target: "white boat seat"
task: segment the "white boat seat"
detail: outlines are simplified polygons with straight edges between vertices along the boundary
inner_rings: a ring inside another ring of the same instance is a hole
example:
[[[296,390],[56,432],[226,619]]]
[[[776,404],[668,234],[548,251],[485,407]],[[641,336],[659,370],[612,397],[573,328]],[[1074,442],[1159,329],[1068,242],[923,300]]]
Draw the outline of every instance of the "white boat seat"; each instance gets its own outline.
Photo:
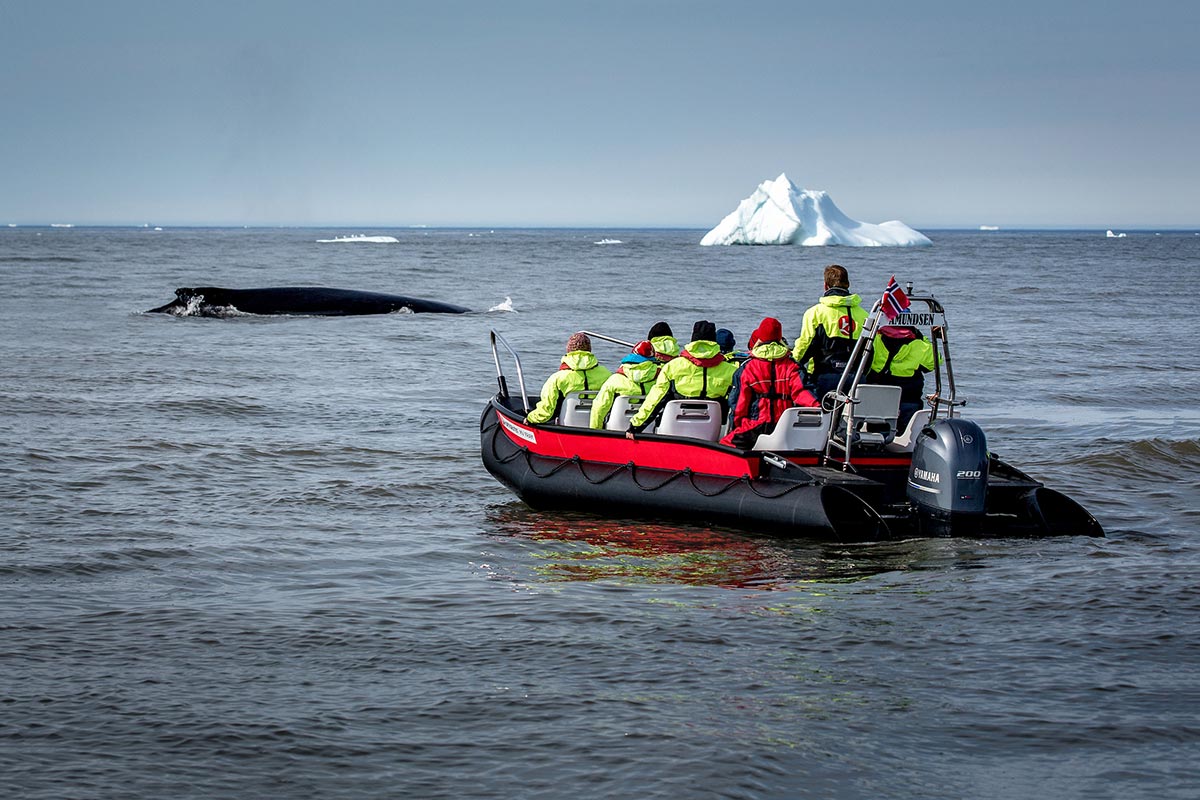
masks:
[[[657,434],[701,439],[714,442],[718,440],[722,423],[722,416],[720,402],[709,400],[688,400],[673,400],[666,403],[658,424]]]
[[[564,397],[559,410],[558,424],[562,426],[589,428],[592,405],[598,391],[579,391],[567,393]]]
[[[633,395],[631,396],[619,396],[615,397],[606,425],[606,430],[623,432],[628,429],[630,420],[640,409],[645,397],[644,395]],[[651,420],[642,433],[655,433],[656,423]]]
[[[828,413],[823,413],[821,409],[794,406],[786,408],[771,433],[759,435],[753,449],[757,450],[790,451],[794,450],[817,451],[824,449],[830,428],[832,415]]]
[[[931,416],[931,409],[923,408],[913,414],[905,430],[896,436],[891,442],[886,445],[885,449],[891,452],[897,452],[908,453],[914,451],[918,433],[928,424]]]
[[[854,428],[849,438],[852,444],[867,447],[881,448],[893,441],[896,431],[901,391],[901,387],[873,384],[861,384],[854,390],[852,411]]]

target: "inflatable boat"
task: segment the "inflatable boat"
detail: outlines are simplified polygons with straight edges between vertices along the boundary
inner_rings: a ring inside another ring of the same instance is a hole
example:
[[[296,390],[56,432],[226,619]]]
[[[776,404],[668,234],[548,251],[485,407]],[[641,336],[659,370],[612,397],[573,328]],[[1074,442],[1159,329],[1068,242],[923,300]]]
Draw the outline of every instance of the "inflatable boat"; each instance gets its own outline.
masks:
[[[666,402],[653,425],[630,439],[625,432],[643,397],[618,397],[603,431],[589,428],[591,392],[567,394],[550,424],[529,424],[524,419],[538,399],[527,392],[518,354],[497,332],[490,334],[499,388],[480,416],[481,458],[489,472],[534,509],[584,511],[610,516],[681,520],[696,524],[728,526],[765,534],[853,542],[919,537],[1025,537],[1063,535],[1103,536],[1101,525],[1079,504],[990,453],[980,426],[958,415],[965,402],[956,398],[944,309],[934,297],[909,297],[927,310],[904,314],[898,323],[928,328],[934,348],[934,390],[902,429],[899,425],[900,387],[869,383],[868,371],[882,307],[876,302],[836,390],[825,396],[820,409],[792,407],[748,449],[725,446],[718,441],[726,427],[717,401],[677,399]],[[503,347],[515,363],[520,394],[511,393],[498,348]],[[592,337],[625,343],[593,332]]]

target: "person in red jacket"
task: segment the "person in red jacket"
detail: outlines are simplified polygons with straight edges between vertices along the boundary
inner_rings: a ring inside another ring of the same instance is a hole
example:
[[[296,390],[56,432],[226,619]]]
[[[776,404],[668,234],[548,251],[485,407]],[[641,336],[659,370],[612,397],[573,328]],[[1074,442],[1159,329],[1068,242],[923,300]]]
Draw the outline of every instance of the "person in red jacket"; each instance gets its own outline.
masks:
[[[740,383],[730,431],[722,440],[722,444],[743,448],[752,447],[759,434],[771,432],[784,410],[791,406],[817,407],[820,403],[804,386],[803,376],[783,340],[781,324],[776,318],[766,317],[750,337],[751,356],[740,371]]]

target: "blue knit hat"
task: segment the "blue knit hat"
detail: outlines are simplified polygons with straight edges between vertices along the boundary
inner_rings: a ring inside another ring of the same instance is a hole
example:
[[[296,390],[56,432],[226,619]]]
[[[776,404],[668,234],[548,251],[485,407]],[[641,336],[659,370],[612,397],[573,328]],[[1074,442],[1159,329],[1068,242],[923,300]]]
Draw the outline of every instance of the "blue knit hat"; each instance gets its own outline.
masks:
[[[721,328],[716,330],[716,336],[715,340],[719,347],[721,353],[728,353],[732,352],[736,344],[735,338],[732,332],[727,329]]]

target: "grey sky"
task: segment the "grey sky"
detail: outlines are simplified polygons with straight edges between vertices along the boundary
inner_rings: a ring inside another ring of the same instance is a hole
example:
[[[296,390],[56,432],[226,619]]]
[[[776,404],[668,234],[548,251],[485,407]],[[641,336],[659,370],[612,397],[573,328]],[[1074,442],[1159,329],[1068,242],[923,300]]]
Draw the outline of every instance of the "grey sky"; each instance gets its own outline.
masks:
[[[1200,4],[1189,2],[972,4],[957,2],[571,2],[69,2],[0,0],[0,222],[208,224],[713,226],[762,180],[785,172],[801,187],[827,190],[846,214],[871,222],[899,218],[914,226],[1200,226]]]

